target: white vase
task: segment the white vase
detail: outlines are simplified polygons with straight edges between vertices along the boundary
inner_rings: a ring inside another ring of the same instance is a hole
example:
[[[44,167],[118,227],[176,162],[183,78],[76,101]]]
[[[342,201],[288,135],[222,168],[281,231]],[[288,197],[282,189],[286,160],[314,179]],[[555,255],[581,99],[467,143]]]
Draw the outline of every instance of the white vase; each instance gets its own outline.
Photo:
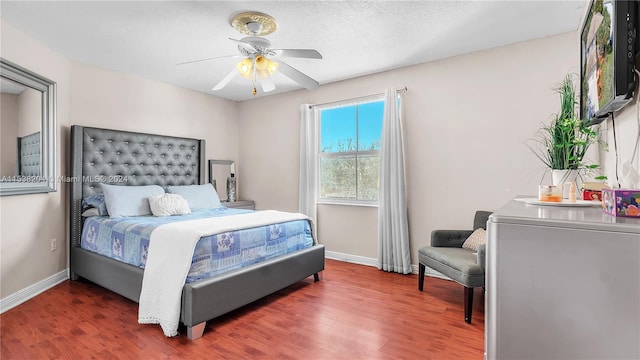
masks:
[[[229,177],[227,179],[227,201],[230,202],[235,202],[236,200],[236,179],[233,173],[231,173]]]
[[[560,170],[552,169],[552,181],[553,185],[563,185],[563,198],[568,198],[569,194],[569,182],[577,182],[578,176],[578,170]]]

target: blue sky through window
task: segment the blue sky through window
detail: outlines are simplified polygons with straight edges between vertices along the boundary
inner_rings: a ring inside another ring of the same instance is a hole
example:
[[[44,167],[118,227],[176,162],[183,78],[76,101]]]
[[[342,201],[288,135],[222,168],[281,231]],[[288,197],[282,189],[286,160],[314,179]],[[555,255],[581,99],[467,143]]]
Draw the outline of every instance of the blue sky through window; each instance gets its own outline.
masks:
[[[379,101],[370,103],[323,110],[321,114],[321,152],[356,151],[356,138],[358,139],[358,150],[362,151],[371,150],[379,150],[382,130],[382,122],[384,101]],[[356,128],[356,117],[359,123]]]
[[[384,102],[382,101],[358,105],[358,118],[359,123],[358,130],[358,151],[376,150],[380,150],[380,145],[382,129]]]

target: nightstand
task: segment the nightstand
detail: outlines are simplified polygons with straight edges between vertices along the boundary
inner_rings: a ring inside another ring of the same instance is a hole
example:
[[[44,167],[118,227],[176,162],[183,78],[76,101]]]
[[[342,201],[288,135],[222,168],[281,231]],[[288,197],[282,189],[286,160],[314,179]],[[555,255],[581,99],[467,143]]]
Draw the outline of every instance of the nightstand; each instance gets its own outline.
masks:
[[[222,205],[228,208],[247,209],[251,210],[255,210],[255,204],[253,200],[238,200],[234,202],[221,202]]]

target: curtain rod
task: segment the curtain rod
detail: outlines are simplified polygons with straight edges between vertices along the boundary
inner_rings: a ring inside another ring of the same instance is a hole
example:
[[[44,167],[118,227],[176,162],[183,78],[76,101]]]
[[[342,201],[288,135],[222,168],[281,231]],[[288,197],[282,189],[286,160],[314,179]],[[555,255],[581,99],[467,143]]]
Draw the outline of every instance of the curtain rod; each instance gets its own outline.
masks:
[[[384,92],[380,93],[374,94],[353,98],[334,101],[324,103],[316,104],[311,104],[309,105],[309,109],[313,108],[314,107],[328,105],[336,103],[346,102],[351,101],[355,101],[372,97],[384,95]],[[404,86],[404,87],[397,90],[398,94],[407,92],[408,90],[407,86]]]

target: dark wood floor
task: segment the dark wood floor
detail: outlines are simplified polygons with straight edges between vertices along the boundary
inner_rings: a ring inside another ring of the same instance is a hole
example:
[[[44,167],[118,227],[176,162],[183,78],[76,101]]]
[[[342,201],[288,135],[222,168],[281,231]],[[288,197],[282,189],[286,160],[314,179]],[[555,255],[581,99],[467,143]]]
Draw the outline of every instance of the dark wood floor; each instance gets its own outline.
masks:
[[[208,323],[202,338],[192,342],[185,337],[183,328],[179,337],[166,338],[158,325],[138,325],[137,320],[137,304],[89,282],[67,281],[0,316],[1,359],[168,359],[172,358],[197,359],[483,359],[484,322],[483,297],[480,290],[476,289],[473,324],[466,324],[463,319],[463,288],[453,282],[427,277],[424,292],[417,291],[417,276],[386,273],[371,267],[327,260],[323,280],[316,283],[310,278]]]

